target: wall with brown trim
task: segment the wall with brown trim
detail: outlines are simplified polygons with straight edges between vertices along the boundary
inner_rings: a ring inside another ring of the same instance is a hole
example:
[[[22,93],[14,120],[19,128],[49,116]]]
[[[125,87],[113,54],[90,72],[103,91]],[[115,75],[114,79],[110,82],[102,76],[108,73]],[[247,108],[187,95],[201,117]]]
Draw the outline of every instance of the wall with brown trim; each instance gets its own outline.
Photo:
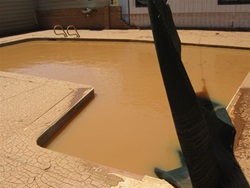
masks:
[[[55,25],[60,25],[64,28],[66,28],[70,25],[73,25],[78,29],[125,29],[129,28],[129,27],[126,23],[122,21],[121,16],[121,8],[119,7],[101,7],[103,8],[99,8],[95,9],[88,13],[83,13],[86,12],[82,9],[71,9],[49,10],[42,10],[38,12],[39,18],[39,23],[41,27],[41,29],[50,29],[54,28]]]
[[[110,9],[110,14],[109,12],[110,18],[110,28],[113,29],[127,29],[131,27],[128,24],[122,20],[122,10],[120,6],[115,6],[113,7],[109,7]]]

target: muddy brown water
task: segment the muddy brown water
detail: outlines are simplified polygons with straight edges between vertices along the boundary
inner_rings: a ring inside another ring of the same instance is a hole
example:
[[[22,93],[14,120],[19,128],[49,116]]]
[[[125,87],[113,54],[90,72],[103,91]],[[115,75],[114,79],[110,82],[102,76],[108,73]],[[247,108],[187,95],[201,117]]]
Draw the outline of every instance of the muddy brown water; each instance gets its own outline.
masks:
[[[91,85],[95,88],[95,97],[48,145],[49,149],[68,154],[116,168],[139,174],[154,176],[153,167],[159,167],[168,171],[181,165],[177,153],[179,146],[159,69],[154,46],[152,43],[118,42],[77,41],[32,41],[0,48],[0,70],[50,78]],[[182,58],[195,90],[199,93],[203,88],[203,78],[209,94],[212,99],[221,103],[225,106],[228,104],[248,72],[250,64],[250,54],[248,50],[203,47],[193,46],[183,46]]]

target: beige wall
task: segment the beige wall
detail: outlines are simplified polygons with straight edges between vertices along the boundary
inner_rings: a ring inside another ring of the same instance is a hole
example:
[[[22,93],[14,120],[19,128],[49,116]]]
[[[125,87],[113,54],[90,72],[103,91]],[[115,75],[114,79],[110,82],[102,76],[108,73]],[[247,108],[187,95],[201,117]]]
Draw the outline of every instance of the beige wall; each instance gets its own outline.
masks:
[[[218,0],[169,0],[170,5],[173,12],[174,13],[199,13],[210,12],[214,13],[219,12],[250,12],[250,6],[249,4],[233,5],[219,5],[217,4]]]
[[[232,5],[218,5],[216,0],[169,0],[170,6],[173,13],[175,23],[177,27],[182,28],[193,28],[230,29],[235,29],[239,28],[246,29],[250,29],[250,4]],[[133,26],[143,27],[147,27],[150,25],[147,8],[135,7],[135,0],[129,0],[130,10],[130,24]]]

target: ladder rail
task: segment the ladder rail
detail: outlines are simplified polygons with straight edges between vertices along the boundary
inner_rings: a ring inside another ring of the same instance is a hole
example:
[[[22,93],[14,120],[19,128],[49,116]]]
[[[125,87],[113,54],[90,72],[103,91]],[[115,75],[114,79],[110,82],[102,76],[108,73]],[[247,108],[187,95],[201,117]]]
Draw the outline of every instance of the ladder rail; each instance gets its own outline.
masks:
[[[67,35],[62,26],[60,25],[55,25],[54,28],[54,33],[57,35],[63,35],[65,39],[67,36]],[[63,32],[61,33],[57,33],[56,30],[58,28]]]
[[[80,35],[74,25],[69,25],[67,28],[67,34],[70,36],[74,36],[74,35],[78,38],[80,38]],[[76,33],[71,34],[70,32],[69,34],[69,29],[72,28],[73,28],[75,32]]]

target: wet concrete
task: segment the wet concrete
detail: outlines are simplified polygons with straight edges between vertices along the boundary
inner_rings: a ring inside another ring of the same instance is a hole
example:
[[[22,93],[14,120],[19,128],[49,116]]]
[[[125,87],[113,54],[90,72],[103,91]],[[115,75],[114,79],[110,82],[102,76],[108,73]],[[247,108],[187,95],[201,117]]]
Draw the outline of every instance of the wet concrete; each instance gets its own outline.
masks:
[[[163,182],[156,179],[144,178],[140,181],[132,178],[128,178],[128,175],[122,176],[109,175],[107,168],[101,167],[92,163],[80,159],[41,148],[36,145],[36,140],[34,136],[38,137],[37,133],[46,127],[43,126],[49,127],[57,119],[53,116],[55,115],[58,119],[68,107],[72,100],[70,99],[65,107],[65,103],[59,103],[55,106],[60,109],[52,108],[53,113],[51,113],[42,106],[40,107],[49,113],[40,114],[38,121],[34,121],[36,126],[34,126],[29,122],[27,127],[33,127],[30,129],[21,129],[16,132],[16,128],[11,129],[11,126],[2,126],[8,124],[8,120],[1,121],[1,127],[5,127],[2,133],[7,135],[6,140],[2,140],[1,151],[1,174],[0,178],[1,186],[6,187],[14,186],[19,187],[27,186],[40,187],[46,186],[51,187],[109,187],[113,185],[118,185],[115,187],[147,187],[151,183],[150,187],[171,187],[164,182]],[[22,35],[1,39],[1,44],[19,39],[46,37],[54,37],[50,35],[54,32],[52,31],[45,31],[47,32],[32,33],[28,35]],[[135,33],[128,31],[104,31],[102,37],[109,36],[118,36],[126,38],[132,33],[134,38],[141,39],[150,39],[151,35],[143,35],[139,32],[135,37]],[[213,34],[217,36],[216,32],[209,32],[209,38],[206,32],[201,32],[195,36],[191,34],[191,41],[201,41],[205,43],[213,38]],[[249,181],[247,164],[249,164],[247,161],[249,152],[245,152],[244,157],[241,161],[242,167]],[[7,110],[8,114],[15,119],[17,114],[14,107],[14,110]],[[89,32],[82,31],[81,34],[91,35],[91,37],[97,36],[97,32]],[[33,109],[29,111],[36,111],[36,110],[26,105],[27,108],[18,110],[16,111],[28,111],[27,109]],[[26,99],[28,101],[33,94],[27,91]],[[8,96],[14,96],[16,91],[10,90]],[[19,126],[22,124],[22,120],[20,122],[16,121],[12,124]],[[227,33],[223,33],[224,37],[218,37],[220,38],[219,42],[226,38]],[[54,104],[54,102],[48,102],[44,104]],[[4,85],[1,85],[1,91],[3,91]],[[9,76],[4,75],[3,78],[8,78]],[[1,114],[6,114],[6,112],[1,111]],[[245,85],[249,86],[249,80]],[[37,78],[32,77],[31,81]],[[55,86],[59,83],[57,80]],[[8,106],[7,102],[4,106]],[[120,33],[116,35],[113,33]],[[18,100],[24,102],[25,100]],[[120,171],[119,174],[124,173]],[[249,135],[247,132],[245,135]],[[240,37],[245,37],[241,35]]]

